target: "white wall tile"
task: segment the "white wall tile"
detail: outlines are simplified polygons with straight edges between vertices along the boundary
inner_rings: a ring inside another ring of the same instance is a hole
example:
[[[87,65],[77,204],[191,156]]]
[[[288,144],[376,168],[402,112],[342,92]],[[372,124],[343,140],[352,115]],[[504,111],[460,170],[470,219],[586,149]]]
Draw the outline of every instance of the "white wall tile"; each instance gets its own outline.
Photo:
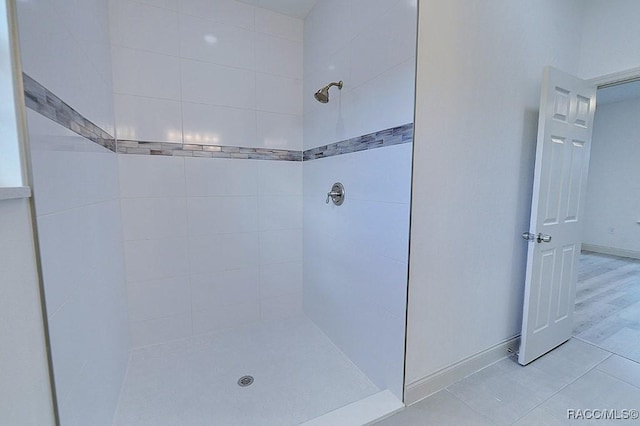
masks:
[[[37,148],[31,152],[34,162],[34,190],[38,221],[46,300],[49,309],[56,390],[65,409],[61,420],[77,419],[77,424],[89,423],[87,411],[76,406],[76,395],[83,392],[92,395],[93,420],[100,419],[110,421],[125,372],[129,344],[123,251],[117,185],[117,156],[90,142],[71,135],[69,131],[34,113],[29,116],[29,132]],[[92,375],[85,376],[86,366],[92,366]],[[65,400],[72,400],[74,404],[64,404]]]
[[[289,196],[272,195],[265,197],[260,197],[259,202],[259,212],[260,230],[302,229],[302,212],[303,205],[301,196],[297,195]]]
[[[346,94],[337,93],[330,96],[337,97],[336,102],[323,105],[316,111],[305,114],[303,119],[304,125],[304,134],[303,147],[305,150],[349,139],[351,132],[351,126],[347,129],[348,117],[350,116],[353,102],[350,102]]]
[[[139,347],[153,344],[162,343],[190,336],[192,333],[192,324],[191,315],[186,314],[179,315],[131,323],[131,331],[133,347]]]
[[[175,157],[156,157],[141,155],[118,155],[118,160],[120,176],[120,189],[122,198],[135,197],[178,197],[185,196],[185,170],[183,158]]]
[[[115,180],[117,178],[113,154],[109,154],[105,152],[85,152],[51,151],[38,150],[33,152],[32,157],[34,181],[34,193],[39,214],[45,214],[81,206],[117,197],[118,192]]]
[[[197,61],[182,59],[181,64],[182,100],[190,102],[249,109],[255,108],[256,102],[256,79],[253,71],[234,68]]]
[[[112,90],[109,70],[104,70],[109,60],[108,45],[94,45],[90,56],[85,41],[106,36],[109,31],[101,25],[102,19],[106,24],[106,15],[101,17],[87,16],[83,11],[78,10],[78,14],[88,21],[96,24],[91,33],[72,35],[72,29],[67,27],[69,21],[62,18],[61,12],[57,8],[61,5],[48,2],[19,2],[17,6],[20,35],[21,58],[24,72],[59,96],[75,109],[86,115],[93,121],[107,128],[113,126],[113,113],[110,107]],[[83,9],[85,5],[97,8],[99,1],[88,1],[78,5],[79,9]]]
[[[59,213],[43,215],[38,222],[45,289],[49,311],[53,351],[55,360],[54,369],[57,376],[56,387],[61,402],[74,398],[74,390],[88,392],[100,401],[93,404],[95,418],[108,418],[113,412],[126,367],[126,357],[129,347],[129,339],[126,321],[126,295],[124,291],[124,272],[119,208],[117,200],[108,200],[67,209]],[[64,415],[85,420],[87,413],[80,409],[71,407]],[[82,168],[68,171],[76,174],[76,180],[83,180]],[[82,378],[87,365],[92,365],[93,371],[90,377]],[[55,174],[47,177],[55,183]],[[96,334],[96,328],[104,331]]]
[[[266,264],[294,261],[302,259],[302,230],[298,229],[288,230],[266,231],[260,232],[260,264]]]
[[[183,109],[184,143],[191,143],[251,147],[256,146],[256,111],[248,109],[233,108],[184,102]]]
[[[356,364],[381,388],[388,388],[401,397],[404,353],[404,318],[406,306],[407,261],[411,178],[411,143],[304,162],[303,256],[304,310]],[[351,13],[335,19],[331,10],[340,2],[331,0],[317,3],[305,21],[304,54],[304,150],[412,122],[414,105],[413,101],[416,9],[408,1],[357,1],[349,5]],[[325,204],[326,193],[337,180],[346,186],[346,202],[340,207]],[[330,82],[344,79],[344,90],[331,89],[329,104],[320,104],[309,95]]]
[[[121,202],[123,237],[125,241],[147,239],[154,239],[187,236],[187,198],[123,198]]]
[[[302,174],[303,166],[302,162],[287,162],[265,161],[258,161],[259,173],[259,193],[261,196],[278,195],[302,195]]]
[[[302,41],[303,39],[303,31],[304,21],[300,19],[278,13],[262,8],[255,8],[255,28],[256,32],[286,38],[291,40]]]
[[[350,0],[349,2],[351,25],[351,31],[354,35],[359,34],[374,26],[382,17],[388,17],[391,8],[398,8],[398,3],[403,3],[407,6],[411,6],[415,9],[417,2],[416,0]],[[406,21],[399,24],[405,26],[409,26]],[[414,30],[414,40],[415,38],[415,28]],[[373,47],[369,45],[369,50]],[[415,20],[415,15],[413,19]]]
[[[301,92],[302,84],[301,80],[260,73],[256,73],[255,78],[256,93],[255,94],[255,107],[261,111],[298,115],[302,115],[302,99]]]
[[[205,274],[199,274],[191,276],[192,298],[192,302],[193,310],[197,311],[208,310],[213,310],[218,307],[225,307],[247,303],[257,303],[259,294],[258,289],[258,272],[257,268],[251,268],[216,272],[213,271]]]
[[[250,160],[185,158],[187,189],[188,196],[249,196],[258,194],[258,170],[260,161]]]
[[[351,92],[345,94],[352,106],[348,111],[347,122],[347,137],[353,137],[413,122],[414,106],[414,99],[415,61],[411,59],[387,71]],[[384,99],[384,103],[380,103],[380,99]]]
[[[119,162],[128,278],[138,304],[131,328],[136,345],[155,343],[194,332],[208,332],[260,320],[259,285],[263,282],[264,297],[270,297],[265,316],[273,318],[300,311],[301,296],[302,200],[302,163],[248,160],[178,158],[120,155]],[[174,0],[118,0],[111,6],[116,28],[136,22],[146,9],[154,16],[143,25],[124,28],[113,40],[114,73],[119,137],[125,139],[300,150],[302,145],[302,21],[233,1]],[[170,304],[171,294],[181,301],[184,296],[176,294],[177,282],[188,276],[191,281],[194,330],[187,330],[185,317]],[[163,40],[172,30],[177,15],[179,35],[168,42]],[[262,249],[266,269],[259,275]],[[275,261],[285,266],[276,272],[270,263]],[[145,296],[156,302],[144,307]],[[162,293],[162,285],[172,286]],[[256,78],[256,68],[262,73]]]
[[[63,400],[70,391],[74,380],[80,372],[88,354],[88,349],[85,344],[89,333],[88,329],[90,322],[90,304],[84,303],[77,303],[79,299],[75,298],[63,306],[47,319],[51,342],[55,343],[51,347],[53,368],[58,375],[56,382],[56,390]],[[77,321],[80,317],[83,321]]]
[[[397,2],[395,6],[376,21],[370,24],[349,43],[352,60],[351,82],[353,86],[357,87],[387,70],[414,57],[416,53],[416,30],[417,26],[416,9],[406,1]],[[383,95],[379,99],[386,99]]]
[[[179,58],[140,50],[129,49],[117,46],[112,46],[113,78],[114,91],[118,93],[175,100],[180,100],[180,69]]]
[[[53,313],[59,309],[71,298],[77,293],[77,289],[80,284],[89,278],[87,271],[82,265],[86,259],[83,252],[83,233],[77,230],[84,230],[86,226],[86,217],[80,209],[72,209],[65,212],[43,216],[38,219],[38,228],[41,251],[45,254],[42,259],[43,276],[47,281],[45,296],[48,312]],[[80,264],[80,267],[70,268],[70,265]]]
[[[188,268],[187,263],[187,239],[184,237],[170,238],[150,240],[144,240],[126,241],[124,245],[126,264],[126,273],[127,281],[135,281],[156,280],[171,277],[178,277],[187,275]]]
[[[190,314],[191,310],[191,301],[189,281],[189,277],[180,277],[178,278],[169,278],[140,282],[131,282],[127,283],[127,290],[130,321],[135,322],[155,319],[182,314]]]
[[[190,265],[189,270],[191,274],[199,274],[210,273],[218,271],[245,268],[249,268],[256,265],[258,261],[259,241],[259,237],[257,232],[245,233],[217,234],[203,237],[191,237],[189,240],[189,255]]]
[[[313,98],[313,94],[319,89],[332,82],[343,81],[344,88],[343,90],[347,91],[356,87],[351,78],[351,54],[348,43],[335,52],[330,54],[324,54],[316,59],[317,63],[313,68],[304,68],[304,96],[305,106],[304,113],[310,113],[309,107],[314,107],[319,108],[323,106]],[[339,99],[336,95],[340,93],[337,88],[333,87],[330,94],[335,96],[331,99]],[[304,52],[305,58],[308,54]]]
[[[219,0],[215,1],[203,0],[179,0],[180,10],[181,13],[213,20],[220,22],[231,24],[250,29],[254,29],[254,8],[248,5],[232,0]]]
[[[302,314],[302,296],[301,292],[296,294],[290,294],[261,300],[261,319],[266,321],[294,316]]]
[[[257,197],[245,197],[235,196],[233,197],[190,197],[188,200],[188,221],[189,235],[197,237],[214,234],[258,231],[258,202]]]
[[[303,131],[302,116],[298,115],[280,114],[257,111],[257,131],[256,146],[261,147],[277,149],[302,150]]]
[[[302,283],[303,275],[303,265],[301,261],[279,263],[260,265],[260,295],[261,299],[271,298],[291,294],[301,294],[303,289]]]
[[[193,328],[194,334],[199,334],[218,331],[257,322],[260,318],[260,307],[258,303],[243,303],[243,304],[221,307],[213,309],[201,311],[193,311]]]
[[[180,53],[182,57],[228,66],[253,70],[255,66],[255,59],[256,51],[254,37],[254,33],[250,30],[233,25],[187,15],[180,15]]]
[[[182,143],[182,121],[181,104],[177,101],[120,94],[114,94],[114,105],[116,117],[116,134],[118,139],[123,140],[154,141]]]
[[[179,54],[179,35],[178,16],[177,12],[130,0],[109,0],[111,40],[113,44],[125,47],[145,50],[175,56]]]
[[[352,38],[351,21],[351,13],[335,13],[336,10],[341,10],[344,4],[343,0],[324,0],[316,3],[314,7],[305,20],[304,27],[305,52],[304,63],[304,70],[318,69],[316,60],[324,55],[331,55]]]
[[[323,198],[318,199],[315,194],[319,193],[330,186],[334,181],[341,181],[345,186],[345,190],[349,199],[409,204],[411,194],[411,167],[406,166],[411,163],[412,149],[411,144],[402,144],[380,149],[376,149],[336,156],[304,163],[304,184],[306,197],[314,197],[315,200],[325,202]],[[387,172],[394,169],[395,173]]]
[[[0,236],[0,270],[2,270],[2,298],[0,298],[0,311],[3,317],[0,328],[3,344],[3,361],[0,367],[0,375],[3,379],[3,384],[0,388],[0,409],[4,421],[8,424],[53,425],[54,419],[48,368],[44,326],[40,302],[40,293],[35,255],[29,199],[3,200],[0,204]]]
[[[297,79],[302,79],[302,41],[299,41],[266,35],[261,35],[256,37],[256,71],[258,72],[277,75]]]
[[[179,10],[178,9],[178,1],[180,0],[135,0],[146,4],[147,4],[168,9],[175,11]]]

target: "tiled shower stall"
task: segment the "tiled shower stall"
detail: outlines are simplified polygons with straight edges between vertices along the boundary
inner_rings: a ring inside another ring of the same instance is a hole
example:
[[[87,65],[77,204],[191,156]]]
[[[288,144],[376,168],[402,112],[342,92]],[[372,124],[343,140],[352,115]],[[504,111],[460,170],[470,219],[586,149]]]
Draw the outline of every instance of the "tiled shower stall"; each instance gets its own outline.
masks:
[[[17,2],[37,219],[57,404],[62,425],[214,423],[235,416],[239,424],[297,424],[386,390],[402,401],[403,393],[417,8],[416,0],[318,0],[306,15],[293,16],[264,8],[268,2],[221,0],[36,0]],[[252,371],[256,383],[236,396],[235,369]],[[325,202],[333,182],[342,182],[347,194],[342,207]],[[330,82],[344,80],[344,89],[331,88],[328,104],[317,103],[312,94]],[[296,374],[313,379],[311,384],[294,380]]]

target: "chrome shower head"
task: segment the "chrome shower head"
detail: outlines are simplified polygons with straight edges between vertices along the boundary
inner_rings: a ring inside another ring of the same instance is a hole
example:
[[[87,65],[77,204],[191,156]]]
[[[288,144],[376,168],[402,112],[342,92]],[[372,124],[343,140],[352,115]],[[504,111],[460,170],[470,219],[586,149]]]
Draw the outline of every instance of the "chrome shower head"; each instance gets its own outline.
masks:
[[[315,99],[322,103],[328,103],[329,99],[329,91],[330,87],[335,86],[336,86],[341,90],[343,86],[343,81],[338,81],[340,82],[332,82],[326,86],[325,86],[317,91],[314,95]]]

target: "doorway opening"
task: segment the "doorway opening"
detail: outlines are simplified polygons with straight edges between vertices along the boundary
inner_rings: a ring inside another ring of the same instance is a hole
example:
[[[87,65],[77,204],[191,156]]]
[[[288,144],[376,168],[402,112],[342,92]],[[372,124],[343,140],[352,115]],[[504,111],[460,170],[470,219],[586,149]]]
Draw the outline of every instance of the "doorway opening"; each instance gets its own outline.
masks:
[[[573,336],[634,361],[640,362],[640,172],[637,166],[640,155],[640,122],[636,119],[640,113],[640,81],[633,81],[599,89],[597,93],[598,104],[595,115],[583,231],[582,246],[577,278]]]

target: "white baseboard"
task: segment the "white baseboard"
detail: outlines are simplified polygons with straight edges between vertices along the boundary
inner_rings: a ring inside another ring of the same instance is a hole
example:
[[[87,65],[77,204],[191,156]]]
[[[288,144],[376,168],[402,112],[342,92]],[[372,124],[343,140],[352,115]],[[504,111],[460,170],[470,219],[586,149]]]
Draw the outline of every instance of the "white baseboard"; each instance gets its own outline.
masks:
[[[636,259],[640,259],[640,251],[623,249],[598,245],[582,243],[582,251],[587,251],[611,255]]]
[[[427,377],[418,380],[408,384],[405,390],[405,405],[409,406],[482,369],[510,355],[518,349],[520,337],[516,336],[483,351],[466,358]]]

